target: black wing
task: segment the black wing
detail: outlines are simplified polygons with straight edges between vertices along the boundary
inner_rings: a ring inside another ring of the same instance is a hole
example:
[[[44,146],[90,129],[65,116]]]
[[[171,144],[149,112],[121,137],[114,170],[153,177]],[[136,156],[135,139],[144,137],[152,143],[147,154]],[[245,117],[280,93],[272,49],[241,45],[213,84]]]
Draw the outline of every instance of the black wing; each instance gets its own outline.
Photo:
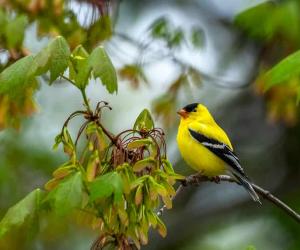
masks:
[[[225,144],[218,141],[214,139],[209,138],[200,133],[197,132],[191,129],[189,129],[189,131],[192,137],[193,138],[200,143],[225,162],[231,167],[232,171],[232,172],[247,178],[242,167],[241,166],[238,158],[232,150]]]

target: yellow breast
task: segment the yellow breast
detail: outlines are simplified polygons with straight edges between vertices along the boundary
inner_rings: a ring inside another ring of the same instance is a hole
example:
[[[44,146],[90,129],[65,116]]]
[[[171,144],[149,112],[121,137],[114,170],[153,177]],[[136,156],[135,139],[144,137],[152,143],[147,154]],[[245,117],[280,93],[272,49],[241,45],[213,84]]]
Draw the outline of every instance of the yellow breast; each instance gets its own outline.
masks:
[[[177,141],[181,155],[188,165],[189,165],[195,170],[202,173],[207,176],[214,176],[222,174],[226,171],[226,163],[194,139],[191,136],[188,130],[187,126],[181,123],[179,127],[177,137]]]

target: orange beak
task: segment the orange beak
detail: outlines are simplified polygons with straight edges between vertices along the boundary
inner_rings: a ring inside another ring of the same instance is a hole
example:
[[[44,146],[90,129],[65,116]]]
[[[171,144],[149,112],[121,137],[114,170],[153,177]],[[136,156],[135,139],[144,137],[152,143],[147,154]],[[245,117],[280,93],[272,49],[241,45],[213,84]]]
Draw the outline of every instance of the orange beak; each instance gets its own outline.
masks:
[[[183,118],[187,118],[188,116],[188,112],[186,110],[182,109],[178,111],[177,114],[178,114]]]

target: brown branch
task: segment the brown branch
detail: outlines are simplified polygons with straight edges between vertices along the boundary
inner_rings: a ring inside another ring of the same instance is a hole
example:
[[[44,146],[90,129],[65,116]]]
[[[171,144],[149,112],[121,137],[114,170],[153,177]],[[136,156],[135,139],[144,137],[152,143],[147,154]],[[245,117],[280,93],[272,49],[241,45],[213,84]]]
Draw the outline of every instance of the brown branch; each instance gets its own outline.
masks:
[[[216,178],[211,178],[198,174],[195,175],[192,175],[187,177],[185,181],[181,184],[180,185],[176,191],[176,194],[172,197],[172,201],[183,191],[185,186],[192,185],[197,185],[202,182],[208,182],[206,181],[214,182],[219,181],[237,183],[235,184],[242,185],[239,183],[233,178],[229,176],[225,175],[221,175]],[[273,195],[267,190],[266,190],[255,184],[252,184],[253,187],[255,191],[265,199],[271,202],[276,206],[280,208],[292,218],[297,222],[300,223],[300,215],[286,204],[282,201]],[[158,212],[157,215],[160,217],[166,208],[165,204]]]
[[[108,137],[113,144],[117,145],[116,139],[113,135],[112,133],[111,133],[107,130],[106,129],[99,121],[96,121],[97,125],[100,126],[105,135]]]

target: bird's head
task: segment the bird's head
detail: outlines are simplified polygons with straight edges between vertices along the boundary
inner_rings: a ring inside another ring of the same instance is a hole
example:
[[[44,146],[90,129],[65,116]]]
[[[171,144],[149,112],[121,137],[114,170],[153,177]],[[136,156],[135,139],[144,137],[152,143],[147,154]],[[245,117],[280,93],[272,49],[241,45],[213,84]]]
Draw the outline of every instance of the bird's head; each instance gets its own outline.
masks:
[[[181,121],[182,120],[186,122],[199,121],[204,121],[202,122],[213,120],[213,119],[208,110],[205,106],[199,103],[194,103],[187,105],[181,109],[177,112],[181,117]]]

